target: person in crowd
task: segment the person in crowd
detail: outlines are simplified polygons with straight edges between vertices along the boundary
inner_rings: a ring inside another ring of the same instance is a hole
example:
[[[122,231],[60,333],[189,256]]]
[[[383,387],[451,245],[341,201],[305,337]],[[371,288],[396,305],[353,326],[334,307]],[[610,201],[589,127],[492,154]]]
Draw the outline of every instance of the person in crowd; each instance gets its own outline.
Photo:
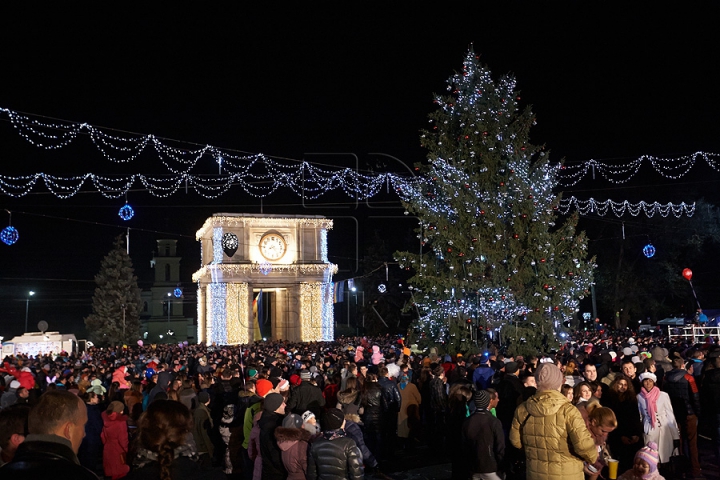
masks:
[[[680,427],[681,437],[681,446],[686,445],[691,464],[691,472],[694,477],[701,477],[702,473],[699,460],[698,449],[698,419],[700,412],[700,401],[699,390],[692,374],[687,371],[684,360],[680,356],[672,359],[673,370],[666,373],[662,390],[668,394],[672,405],[675,418]]]
[[[88,419],[85,426],[85,436],[83,439],[77,455],[81,465],[100,475],[103,475],[103,460],[102,456],[103,448],[101,437],[104,422],[102,416],[104,410],[104,406],[100,404],[100,397],[91,391],[88,391],[79,398],[84,399]]]
[[[358,381],[356,376],[346,378],[346,389],[338,393],[337,398],[337,408],[340,408],[344,414],[352,414],[359,415],[360,413],[362,398],[361,393],[358,387]]]
[[[196,407],[192,410],[193,422],[192,435],[194,440],[201,465],[208,466],[212,465],[212,461],[214,452],[214,446],[211,440],[211,434],[214,424],[208,407],[211,401],[208,392],[201,392],[197,396]]]
[[[476,357],[473,361],[475,365],[475,369],[473,372],[473,376],[472,380],[475,385],[477,390],[482,390],[491,386],[492,379],[495,373],[494,369],[489,364],[490,360],[488,355],[484,354]]]
[[[658,471],[659,457],[657,444],[651,441],[648,445],[642,448],[635,454],[633,467],[618,477],[618,480],[666,480]]]
[[[716,462],[720,463],[720,348],[708,353],[708,357],[706,364],[700,390],[700,396],[702,419],[702,423],[706,425],[709,432],[714,439]]]
[[[594,464],[599,454],[580,413],[559,391],[564,379],[562,372],[552,363],[541,363],[534,375],[538,392],[517,407],[513,420],[510,433],[510,441],[515,448],[525,450],[527,466],[526,470],[527,480],[583,480],[583,462]]]
[[[587,416],[586,425],[595,444],[598,452],[598,460],[593,464],[586,464],[585,469],[586,477],[590,480],[596,480],[600,474],[601,470],[608,465],[606,459],[611,458],[611,453],[608,449],[607,442],[608,435],[617,428],[617,420],[612,410],[606,407],[601,407],[599,403],[593,403],[586,407]]]
[[[674,415],[671,401],[667,393],[661,391],[655,384],[656,376],[649,372],[641,374],[642,389],[637,396],[639,409],[642,419],[645,445],[654,441],[658,446],[658,451],[661,464],[668,463],[674,448],[679,448],[679,441],[680,435],[679,428]]]
[[[573,403],[574,399],[574,389],[570,385],[564,384],[563,383],[560,390],[561,394],[567,398],[569,402]]]
[[[383,448],[380,455],[381,461],[388,460],[394,451],[397,443],[397,433],[398,417],[401,406],[401,396],[395,380],[390,378],[388,368],[383,366],[379,369],[378,380],[378,385],[381,387],[383,398],[384,417],[381,432]]]
[[[445,455],[444,446],[446,419],[446,413],[448,406],[448,398],[445,386],[446,379],[444,370],[442,366],[438,366],[432,371],[433,377],[430,381],[430,390],[429,429],[432,438],[440,443],[440,447],[434,450],[436,454]]]
[[[300,374],[302,382],[300,385],[292,390],[287,404],[287,408],[290,412],[302,415],[305,411],[309,410],[319,417],[326,403],[322,390],[311,382],[311,374],[309,370],[302,370]]]
[[[307,463],[309,443],[311,436],[309,432],[302,428],[303,421],[300,415],[290,413],[283,420],[281,426],[277,427],[274,433],[278,446],[281,451],[281,456],[284,467],[288,473],[287,480],[306,480],[307,476]]]
[[[625,357],[622,364],[621,368],[622,372],[633,384],[634,390],[637,392],[641,391],[642,384],[637,372],[637,368],[630,357]]]
[[[138,435],[138,446],[137,455],[133,462],[133,470],[124,478],[131,480],[227,480],[226,476],[221,470],[203,466],[197,460],[197,454],[190,441],[193,422],[192,413],[180,402],[162,399],[157,399],[150,403],[146,412],[140,419]]]
[[[461,429],[459,442],[461,453],[453,462],[453,478],[472,478],[472,480],[501,480],[499,475],[505,452],[505,438],[500,420],[492,416],[488,409],[490,402],[490,396],[487,391],[482,390],[474,393],[475,412],[464,421]],[[456,476],[456,464],[460,467]]]
[[[380,457],[382,446],[382,440],[381,433],[385,419],[382,390],[378,383],[377,375],[371,373],[367,373],[366,380],[362,403],[363,413],[361,417],[364,427],[364,435],[365,443],[376,458]]]
[[[323,433],[311,444],[308,462],[308,469],[307,478],[311,480],[332,480],[337,479],[360,480],[364,479],[364,473],[362,453],[353,440],[344,433],[345,419],[340,409],[330,409],[325,414],[322,420]]]
[[[0,411],[0,467],[12,460],[18,447],[23,443],[28,433],[28,419],[30,408],[25,405],[14,405]]]
[[[643,426],[639,414],[637,395],[631,382],[623,375],[618,375],[610,385],[607,394],[603,398],[603,405],[611,409],[614,413],[618,422],[618,428],[611,432],[608,439],[610,450],[619,461],[619,468],[623,471],[632,467],[636,452],[643,446]]]
[[[519,367],[517,362],[510,362],[505,365],[505,374],[497,386],[497,393],[500,399],[496,409],[497,417],[501,422],[506,439],[509,432],[513,416],[523,392],[523,385],[518,376]]]
[[[401,442],[401,446],[408,449],[413,447],[413,442],[417,440],[418,436],[419,425],[421,420],[420,414],[421,398],[420,392],[415,384],[411,382],[409,376],[402,369],[398,382],[398,386],[400,390],[401,402],[400,412],[398,414],[398,422],[397,433]]]
[[[586,404],[592,397],[592,390],[589,383],[587,381],[583,381],[576,384],[573,389],[573,404],[579,407],[584,403]]]
[[[105,476],[115,480],[123,477],[129,472],[130,468],[127,462],[128,442],[128,433],[127,416],[123,414],[125,406],[122,402],[116,401],[112,401],[108,406],[106,410],[101,414],[103,422],[101,437],[103,445],[103,467]]]
[[[259,430],[259,451],[262,462],[262,474],[261,478],[264,480],[284,480],[287,476],[287,472],[282,461],[282,453],[275,437],[275,429],[282,425],[286,410],[286,405],[282,396],[278,393],[270,393],[264,399],[262,413],[257,423]]]
[[[464,468],[459,468],[463,463],[461,459],[463,453],[461,441],[461,435],[464,422],[470,415],[468,404],[473,398],[473,391],[468,386],[460,385],[453,389],[448,399],[448,409],[446,418],[446,448],[451,460],[453,467],[452,474],[452,478],[458,480],[467,478],[466,472]]]
[[[0,468],[0,477],[16,480],[34,480],[46,477],[50,472],[53,480],[99,480],[94,473],[80,465],[76,456],[85,433],[85,425],[87,421],[87,410],[81,399],[70,392],[60,390],[46,391],[40,398],[38,403],[30,412],[28,418],[28,433],[23,443],[18,446],[12,461]]]

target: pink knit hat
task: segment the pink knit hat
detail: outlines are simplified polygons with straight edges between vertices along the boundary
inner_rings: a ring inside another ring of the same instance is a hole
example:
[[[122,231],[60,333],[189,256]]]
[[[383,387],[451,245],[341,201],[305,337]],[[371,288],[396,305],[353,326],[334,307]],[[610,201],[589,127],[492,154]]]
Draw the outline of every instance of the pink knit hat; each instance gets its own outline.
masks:
[[[659,462],[659,454],[657,449],[658,447],[655,442],[649,442],[646,446],[640,449],[636,454],[635,459],[639,458],[647,462],[650,467],[650,473],[653,473],[657,471],[657,465]]]

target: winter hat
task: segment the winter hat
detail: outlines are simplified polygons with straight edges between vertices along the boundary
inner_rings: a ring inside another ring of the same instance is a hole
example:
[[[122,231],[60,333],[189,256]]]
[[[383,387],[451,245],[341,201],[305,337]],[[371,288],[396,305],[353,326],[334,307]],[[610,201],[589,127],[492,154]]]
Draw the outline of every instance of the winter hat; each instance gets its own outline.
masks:
[[[627,342],[630,345],[635,345],[636,342],[634,338],[632,337],[630,337]]]
[[[625,347],[622,352],[624,356],[631,356],[633,352],[632,351],[630,347]]]
[[[21,385],[19,381],[15,380],[12,380],[14,381],[11,381],[10,386],[11,389],[16,389],[20,387]]]
[[[273,388],[272,384],[269,380],[265,379],[261,379],[256,382],[256,393],[261,397],[266,397]]]
[[[657,383],[657,379],[656,375],[650,372],[645,372],[641,374],[640,373],[639,379],[642,383],[645,379],[649,379],[653,380],[654,383]]]
[[[290,413],[284,419],[282,423],[282,428],[295,428],[299,429],[303,426],[303,418],[296,414]]]
[[[639,349],[637,345],[632,345],[630,348],[631,352],[634,354],[638,353]]]
[[[508,374],[513,374],[517,372],[519,368],[517,362],[512,361],[505,364],[505,372]]]
[[[558,367],[552,363],[542,363],[538,368],[534,374],[537,386],[537,392],[548,390],[558,390],[564,381],[564,376]]]
[[[301,380],[305,381],[309,381],[311,377],[311,372],[307,370],[303,370],[302,372],[301,370],[300,376]]]
[[[651,474],[657,471],[657,465],[659,462],[659,454],[657,449],[658,447],[655,442],[649,442],[646,446],[640,449],[635,455],[635,459],[639,458],[647,462],[650,467],[650,472]]]
[[[248,370],[248,376],[249,378],[253,378],[257,376],[257,372],[258,373],[256,369],[251,368],[249,369]]]
[[[276,393],[270,393],[265,397],[263,407],[265,411],[275,412],[284,402],[284,398],[280,394]]]
[[[294,386],[297,386],[301,384],[301,378],[299,375],[295,374],[294,374],[290,376],[290,384]]]
[[[198,394],[197,398],[200,404],[206,404],[210,399],[208,392],[202,391]]]
[[[480,390],[475,393],[474,398],[475,403],[476,407],[480,410],[485,410],[489,406],[490,400],[490,396],[486,390]]]
[[[323,415],[323,422],[324,430],[336,430],[341,428],[344,420],[344,416],[342,411],[336,408],[331,408]]]
[[[309,411],[305,411],[302,415],[302,418],[303,422],[306,422],[313,418],[315,418],[315,414],[312,412],[308,410]]]
[[[279,385],[279,390],[282,391],[288,391],[290,387],[290,383],[285,379],[281,379]]]

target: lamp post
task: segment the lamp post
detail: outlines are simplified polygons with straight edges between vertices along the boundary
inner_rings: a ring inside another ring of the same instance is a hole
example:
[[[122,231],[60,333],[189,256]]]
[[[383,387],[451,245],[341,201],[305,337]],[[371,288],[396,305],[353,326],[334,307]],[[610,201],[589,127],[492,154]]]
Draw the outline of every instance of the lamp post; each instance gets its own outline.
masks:
[[[29,291],[27,296],[26,299],[26,305],[25,326],[25,333],[29,332],[28,331],[28,321],[29,303],[30,297],[34,295],[36,293],[33,291]]]
[[[172,295],[169,291],[167,294],[168,298],[167,303],[168,318],[168,322],[169,324],[171,313],[171,299]]]
[[[125,340],[126,320],[125,321],[126,311],[126,306],[125,304],[121,304],[122,312],[122,322],[123,320],[122,327],[122,332],[123,332],[122,337],[122,341],[124,344]]]

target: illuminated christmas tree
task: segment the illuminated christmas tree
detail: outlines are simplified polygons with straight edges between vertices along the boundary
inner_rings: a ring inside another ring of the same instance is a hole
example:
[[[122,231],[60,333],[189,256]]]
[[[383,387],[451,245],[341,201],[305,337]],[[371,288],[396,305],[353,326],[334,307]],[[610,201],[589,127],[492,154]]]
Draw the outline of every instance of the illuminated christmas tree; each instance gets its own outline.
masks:
[[[423,245],[423,252],[396,252],[395,256],[401,267],[415,272],[409,282],[421,317],[414,327],[415,342],[440,344],[448,352],[471,351],[484,345],[486,331],[516,354],[548,351],[557,346],[559,327],[576,314],[578,305],[592,282],[594,259],[587,260],[587,243],[584,233],[576,234],[577,216],[558,220],[557,205],[561,197],[553,191],[558,164],[551,164],[544,148],[529,143],[529,132],[536,119],[530,109],[519,110],[515,79],[508,75],[494,82],[489,71],[471,49],[465,58],[462,71],[448,78],[448,95],[436,96],[437,110],[430,115],[431,130],[421,132],[421,144],[428,150],[427,163],[415,165],[420,177],[413,187],[407,185],[399,192],[409,213],[419,217],[418,237]]]

